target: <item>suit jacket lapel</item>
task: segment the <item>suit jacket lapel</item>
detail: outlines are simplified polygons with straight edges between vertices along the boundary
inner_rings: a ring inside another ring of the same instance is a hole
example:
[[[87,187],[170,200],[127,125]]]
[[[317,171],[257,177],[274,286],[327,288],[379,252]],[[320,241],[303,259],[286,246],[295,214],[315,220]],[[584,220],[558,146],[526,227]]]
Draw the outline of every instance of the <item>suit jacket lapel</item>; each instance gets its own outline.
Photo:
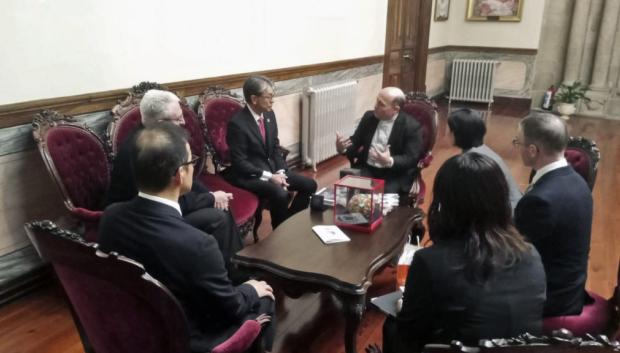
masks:
[[[243,109],[245,109],[245,119],[248,126],[252,134],[259,144],[264,146],[264,145],[260,131],[259,127],[251,112],[250,112],[248,107],[247,106]],[[267,131],[267,127],[265,122],[265,128]]]
[[[373,115],[372,119],[369,123],[369,128],[367,129],[368,133],[365,137],[366,141],[365,141],[364,145],[367,146],[367,151],[364,151],[367,153],[371,146],[373,138],[377,128],[379,120]]]
[[[270,114],[265,113],[263,114],[265,129],[265,150],[268,151],[270,150],[271,138],[271,125],[272,123]]]
[[[396,140],[402,135],[398,133],[400,131],[405,128],[405,121],[406,117],[401,113],[400,112],[394,122],[390,135],[388,139],[388,144],[391,146],[400,146],[400,141]]]

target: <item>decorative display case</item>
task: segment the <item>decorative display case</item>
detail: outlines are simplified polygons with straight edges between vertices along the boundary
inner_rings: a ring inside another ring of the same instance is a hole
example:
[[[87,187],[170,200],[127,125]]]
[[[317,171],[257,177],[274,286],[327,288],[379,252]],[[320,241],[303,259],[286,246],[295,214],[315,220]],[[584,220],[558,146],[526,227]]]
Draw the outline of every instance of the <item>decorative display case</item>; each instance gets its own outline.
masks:
[[[383,216],[383,204],[384,180],[348,175],[338,181],[334,186],[334,224],[340,227],[368,233],[373,231],[381,224]]]

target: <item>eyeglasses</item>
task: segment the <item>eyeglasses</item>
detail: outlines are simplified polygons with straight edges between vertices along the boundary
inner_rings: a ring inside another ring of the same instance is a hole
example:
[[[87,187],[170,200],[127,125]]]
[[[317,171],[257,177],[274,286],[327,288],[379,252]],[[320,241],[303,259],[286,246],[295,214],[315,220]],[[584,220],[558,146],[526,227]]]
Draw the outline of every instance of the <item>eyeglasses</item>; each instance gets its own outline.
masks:
[[[268,101],[273,102],[274,98],[274,95],[272,94],[270,95],[260,95],[259,98],[262,98]]]
[[[181,113],[181,115],[174,117],[158,119],[159,122],[170,122],[179,125],[183,125],[185,122],[184,117]]]
[[[194,166],[195,168],[196,164],[200,158],[200,157],[194,154],[192,154],[192,159],[189,161],[183,163],[179,166],[191,165],[190,164]]]

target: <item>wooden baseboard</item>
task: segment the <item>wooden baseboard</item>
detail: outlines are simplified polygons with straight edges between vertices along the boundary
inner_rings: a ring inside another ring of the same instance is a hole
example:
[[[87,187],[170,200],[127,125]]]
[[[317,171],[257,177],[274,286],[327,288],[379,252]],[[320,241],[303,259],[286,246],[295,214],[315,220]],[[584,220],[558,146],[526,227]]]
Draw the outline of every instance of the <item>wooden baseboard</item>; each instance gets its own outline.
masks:
[[[53,272],[51,267],[49,264],[45,264],[8,281],[0,287],[0,306],[5,304],[22,296],[46,285],[53,283]]]
[[[490,53],[505,54],[528,55],[536,55],[538,50],[538,49],[511,48],[507,47],[495,47],[473,46],[462,46],[448,45],[444,46],[429,48],[428,55],[433,54],[452,51],[463,52],[475,52]]]
[[[531,108],[532,99],[530,98],[509,97],[495,96],[494,99],[494,104],[510,105],[521,111],[522,110],[530,110]]]

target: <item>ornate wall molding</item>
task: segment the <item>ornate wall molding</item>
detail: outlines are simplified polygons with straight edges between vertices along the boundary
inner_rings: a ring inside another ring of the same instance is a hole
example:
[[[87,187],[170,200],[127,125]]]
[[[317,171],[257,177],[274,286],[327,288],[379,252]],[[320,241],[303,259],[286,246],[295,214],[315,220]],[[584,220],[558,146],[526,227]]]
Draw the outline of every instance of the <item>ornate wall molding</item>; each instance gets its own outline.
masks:
[[[444,46],[432,48],[429,48],[429,54],[454,51],[467,52],[478,52],[489,53],[506,54],[529,55],[537,55],[538,49],[511,48],[509,47],[495,47],[473,46],[465,46],[447,45],[449,46]]]
[[[65,114],[74,115],[89,113],[108,110],[118,102],[126,97],[128,88],[115,90],[90,93],[72,96],[38,100],[4,105],[0,105],[0,129],[30,123],[34,114],[44,109],[51,109],[59,111]],[[228,88],[240,87],[248,76],[258,74],[267,76],[276,81],[281,81],[317,75],[374,64],[383,64],[383,55],[337,61],[248,73],[244,73],[177,82],[165,83],[168,88],[185,96],[197,95],[203,92],[206,87],[218,85]]]

